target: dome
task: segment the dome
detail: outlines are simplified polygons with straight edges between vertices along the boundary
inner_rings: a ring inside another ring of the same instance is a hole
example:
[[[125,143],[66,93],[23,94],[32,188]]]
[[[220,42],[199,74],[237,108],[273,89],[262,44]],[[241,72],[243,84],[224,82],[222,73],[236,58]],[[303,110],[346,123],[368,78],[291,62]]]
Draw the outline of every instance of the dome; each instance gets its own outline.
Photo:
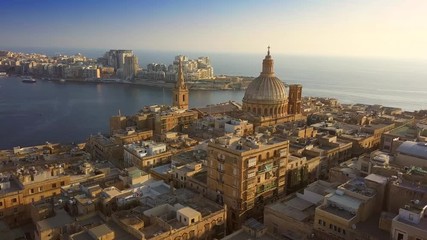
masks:
[[[254,101],[258,102],[262,101],[269,102],[279,102],[287,100],[287,93],[285,85],[279,78],[275,77],[269,77],[259,76],[251,82],[245,92],[243,100],[246,101]]]
[[[243,103],[243,110],[254,114],[258,116],[267,116],[282,115],[287,113],[288,105],[288,98],[287,89],[284,83],[280,79],[276,77],[273,70],[274,62],[270,54],[270,49],[268,48],[267,54],[263,61],[263,68],[261,74],[251,82],[246,90],[242,101]]]
[[[263,63],[263,70],[259,76],[251,82],[245,92],[244,96],[243,101],[270,102],[281,102],[287,100],[287,93],[285,85],[280,79],[276,77],[273,70],[274,64],[273,60],[271,57],[269,49]]]

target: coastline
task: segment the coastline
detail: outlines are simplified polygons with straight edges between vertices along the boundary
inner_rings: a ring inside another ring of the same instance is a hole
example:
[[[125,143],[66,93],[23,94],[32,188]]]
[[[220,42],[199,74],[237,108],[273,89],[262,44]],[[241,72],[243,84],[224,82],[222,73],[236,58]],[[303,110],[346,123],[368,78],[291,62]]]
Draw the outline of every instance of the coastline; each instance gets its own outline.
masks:
[[[248,84],[252,81],[253,77],[226,76],[221,78],[213,79],[205,79],[189,82],[187,84],[189,90],[212,91],[238,91],[245,90]],[[49,78],[41,76],[31,76],[37,80],[46,81],[59,82],[65,84],[68,82],[78,83],[97,84],[124,84],[131,85],[148,86],[152,87],[172,89],[175,85],[175,83],[156,80],[146,79],[137,79],[133,81],[124,80],[118,79],[82,79],[76,78],[72,79],[54,78]],[[8,77],[23,77],[18,75]],[[234,79],[238,79],[237,81]]]

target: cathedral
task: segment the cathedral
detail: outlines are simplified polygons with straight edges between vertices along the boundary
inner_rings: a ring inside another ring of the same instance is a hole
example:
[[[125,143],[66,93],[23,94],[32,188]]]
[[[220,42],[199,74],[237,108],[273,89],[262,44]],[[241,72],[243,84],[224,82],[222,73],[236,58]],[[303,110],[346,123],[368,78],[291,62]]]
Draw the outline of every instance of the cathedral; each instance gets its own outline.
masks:
[[[254,126],[269,126],[282,123],[304,120],[304,116],[301,115],[302,93],[302,86],[298,84],[286,86],[274,73],[274,61],[270,54],[270,47],[268,47],[267,55],[265,57],[262,66],[262,71],[258,77],[251,82],[245,92],[242,102],[243,102],[242,109],[245,114],[241,117],[248,120],[254,124]]]

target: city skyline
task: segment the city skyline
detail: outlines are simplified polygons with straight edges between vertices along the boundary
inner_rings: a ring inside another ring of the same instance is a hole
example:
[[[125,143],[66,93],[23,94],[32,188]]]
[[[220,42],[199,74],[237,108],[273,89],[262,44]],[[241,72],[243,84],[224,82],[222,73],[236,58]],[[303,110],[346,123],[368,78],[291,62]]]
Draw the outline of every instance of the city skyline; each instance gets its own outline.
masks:
[[[74,1],[72,5],[67,2],[48,1],[40,2],[22,0],[0,3],[0,26],[3,30],[1,48],[35,47],[148,49],[157,51],[216,52],[239,53],[265,53],[265,46],[270,45],[276,54],[306,55],[407,58],[425,59],[427,55],[427,48],[424,43],[427,42],[426,26],[427,18],[424,13],[427,8],[427,3],[422,1],[357,1],[313,1],[307,2],[279,1],[255,2],[257,1],[227,3],[223,1],[208,2],[186,1],[181,2],[163,1],[145,1],[141,2],[127,1]]]

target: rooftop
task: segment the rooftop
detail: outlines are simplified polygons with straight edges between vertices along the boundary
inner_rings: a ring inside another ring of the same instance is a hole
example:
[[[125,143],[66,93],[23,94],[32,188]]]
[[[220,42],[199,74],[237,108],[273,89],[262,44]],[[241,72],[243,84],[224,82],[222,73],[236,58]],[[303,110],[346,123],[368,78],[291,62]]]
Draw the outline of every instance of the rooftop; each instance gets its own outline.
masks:
[[[339,186],[339,188],[347,190],[353,192],[369,197],[373,197],[376,193],[375,189],[367,187],[367,186],[364,179],[359,178],[355,178]],[[380,180],[379,177],[372,176],[369,178],[373,179]]]
[[[359,208],[362,203],[362,201],[353,197],[346,195],[340,195],[335,193],[328,197],[328,205],[332,206],[332,208],[336,208],[340,210],[340,211],[344,209],[345,208],[347,208],[347,210],[351,210],[355,211]]]
[[[379,175],[375,174],[371,174],[367,176],[366,175],[365,179],[370,181],[378,183],[384,185],[388,182],[388,179],[386,177]]]
[[[312,216],[314,216],[315,209],[315,205],[312,203],[298,197],[295,197],[287,201],[282,201],[266,206],[266,207],[279,214],[283,214],[283,215],[293,219],[300,222],[309,220]]]
[[[99,225],[99,226],[89,229],[89,232],[93,235],[97,237],[97,239],[99,239],[105,235],[109,234],[109,233],[113,232],[107,225],[103,224]]]
[[[334,207],[330,205],[322,205],[324,206],[320,206],[320,209],[329,213],[337,216],[342,218],[346,220],[350,220],[356,216],[357,215],[353,214],[346,210],[338,208],[339,207]]]
[[[214,143],[223,147],[228,148],[232,150],[242,152],[249,151],[253,149],[261,149],[271,147],[272,145],[287,142],[287,141],[267,134],[259,133],[260,134],[244,137],[240,137],[233,135],[229,135],[217,138],[208,144]]]
[[[338,183],[332,183],[321,180],[319,180],[317,181],[312,183],[308,185],[305,189],[311,192],[317,193],[317,194],[325,196],[330,193],[334,192],[336,188],[338,185]]]
[[[427,232],[427,218],[425,217],[421,218],[419,223],[417,224],[413,222],[406,220],[403,218],[399,217],[399,215],[397,215],[394,220],[405,224],[413,227],[423,231],[426,232]]]
[[[57,214],[53,217],[49,218],[39,221],[36,223],[37,227],[40,231],[62,227],[73,222],[73,220],[68,214],[65,210],[59,210],[55,213]]]
[[[420,158],[427,160],[427,143],[419,142],[406,141],[403,143],[398,147],[396,151],[402,154],[408,155]]]
[[[166,144],[164,143],[159,143],[152,141],[143,141],[139,144],[137,143],[133,143],[125,145],[124,144],[124,148],[129,151],[132,152],[140,157],[151,156],[153,156],[161,153],[166,152]]]
[[[399,137],[406,138],[416,139],[418,130],[417,127],[414,126],[409,124],[405,124],[405,125],[395,128],[389,131],[388,134],[391,134]]]

